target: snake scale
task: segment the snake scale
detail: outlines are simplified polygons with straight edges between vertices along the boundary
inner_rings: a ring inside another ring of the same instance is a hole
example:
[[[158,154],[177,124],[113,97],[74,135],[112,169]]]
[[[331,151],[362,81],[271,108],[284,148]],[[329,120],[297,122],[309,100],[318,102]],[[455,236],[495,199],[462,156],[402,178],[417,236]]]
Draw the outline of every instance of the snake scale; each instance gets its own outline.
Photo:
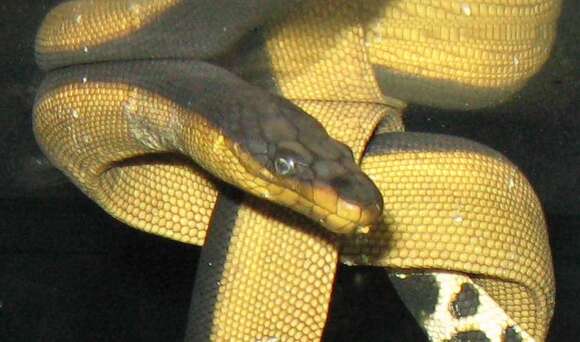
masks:
[[[110,214],[136,228],[187,243],[204,245],[195,287],[186,339],[194,341],[314,341],[322,338],[337,263],[385,267],[402,298],[432,341],[528,341],[545,339],[554,307],[554,278],[545,222],[539,201],[524,175],[501,154],[477,143],[451,136],[405,132],[402,117],[406,103],[467,110],[493,105],[508,99],[538,70],[550,54],[561,4],[559,0],[325,0],[297,1],[76,0],[63,2],[49,13],[37,33],[36,60],[48,73],[38,92],[34,110],[34,128],[37,141],[52,163]]]

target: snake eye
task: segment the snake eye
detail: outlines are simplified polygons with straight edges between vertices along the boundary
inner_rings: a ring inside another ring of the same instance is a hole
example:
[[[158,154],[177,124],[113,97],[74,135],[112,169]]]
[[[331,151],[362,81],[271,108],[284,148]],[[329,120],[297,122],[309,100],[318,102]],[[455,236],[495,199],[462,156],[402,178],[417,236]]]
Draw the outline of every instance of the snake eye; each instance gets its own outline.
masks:
[[[282,157],[279,157],[275,159],[274,166],[276,173],[277,173],[282,176],[289,176],[293,175],[295,171],[295,166],[294,161],[295,160]]]

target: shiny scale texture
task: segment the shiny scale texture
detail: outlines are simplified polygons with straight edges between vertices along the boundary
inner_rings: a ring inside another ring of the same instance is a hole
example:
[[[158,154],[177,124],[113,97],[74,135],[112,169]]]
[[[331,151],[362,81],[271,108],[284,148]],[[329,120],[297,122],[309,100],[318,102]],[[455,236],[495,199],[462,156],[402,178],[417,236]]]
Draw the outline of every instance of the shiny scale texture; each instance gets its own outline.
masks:
[[[560,1],[528,0],[498,4],[481,1],[420,1],[412,0],[355,2],[322,0],[308,2],[292,11],[286,18],[265,28],[266,48],[279,91],[322,122],[331,135],[351,146],[364,171],[376,182],[385,199],[384,221],[371,233],[340,239],[340,248],[325,233],[311,231],[311,224],[294,214],[251,200],[245,203],[239,213],[214,314],[212,336],[217,340],[237,340],[277,338],[290,341],[316,340],[321,337],[339,253],[343,262],[397,268],[441,269],[467,273],[525,330],[540,341],[546,334],[554,303],[554,280],[544,218],[538,200],[524,176],[506,160],[475,151],[468,151],[460,144],[445,153],[425,145],[421,151],[396,150],[396,145],[386,154],[362,156],[381,119],[386,118],[379,132],[403,130],[400,113],[406,103],[381,92],[373,74],[373,65],[380,65],[396,72],[431,79],[450,80],[467,86],[513,90],[526,81],[546,60],[553,38]],[[43,94],[35,108],[35,133],[46,154],[82,189],[111,214],[137,228],[188,243],[202,244],[217,194],[214,184],[184,157],[149,154],[183,139],[184,125],[175,130],[171,120],[183,109],[156,95],[121,84],[95,84],[82,81]],[[39,34],[37,54],[86,49],[137,30],[176,1],[126,1],[103,1],[93,8],[90,1],[69,2],[50,14]],[[205,137],[190,138],[180,151],[195,154],[192,145],[212,146],[217,136],[210,133]],[[145,121],[130,121],[131,112],[138,112]],[[365,21],[371,11],[376,20]]]

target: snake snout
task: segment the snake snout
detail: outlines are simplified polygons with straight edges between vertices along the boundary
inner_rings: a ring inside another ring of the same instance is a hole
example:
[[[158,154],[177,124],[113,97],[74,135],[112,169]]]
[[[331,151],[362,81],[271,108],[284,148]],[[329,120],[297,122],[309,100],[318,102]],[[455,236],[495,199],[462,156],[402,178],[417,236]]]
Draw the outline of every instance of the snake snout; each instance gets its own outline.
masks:
[[[313,185],[313,201],[316,206],[320,206],[322,210],[313,210],[313,214],[320,214],[319,222],[328,229],[336,233],[344,234],[351,233],[356,229],[367,228],[378,221],[383,211],[383,200],[380,193],[372,181],[364,174],[364,173],[360,172],[352,172],[341,174],[327,180],[321,179],[317,180]]]
[[[357,222],[362,226],[370,225],[376,222],[382,213],[383,209],[383,199],[381,194],[374,184],[364,173],[361,172],[354,175],[346,175],[336,178],[331,181],[332,186],[338,190],[339,201],[337,207],[337,214],[342,217],[349,218],[352,222]],[[353,215],[360,210],[360,213],[357,218]],[[358,210],[351,209],[354,205]]]

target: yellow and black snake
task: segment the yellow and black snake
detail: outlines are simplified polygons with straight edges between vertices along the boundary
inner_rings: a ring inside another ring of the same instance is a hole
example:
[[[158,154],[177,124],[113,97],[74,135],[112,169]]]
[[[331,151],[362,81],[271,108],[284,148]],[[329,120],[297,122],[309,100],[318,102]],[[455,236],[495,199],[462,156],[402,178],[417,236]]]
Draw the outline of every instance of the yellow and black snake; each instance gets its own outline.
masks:
[[[37,36],[36,52],[39,65],[49,72],[38,93],[34,111],[35,135],[44,152],[74,183],[112,215],[137,228],[183,242],[204,245],[192,303],[187,338],[193,341],[315,341],[322,336],[337,263],[387,267],[401,296],[433,341],[524,341],[545,339],[554,304],[554,279],[545,223],[540,204],[524,175],[501,154],[474,142],[449,136],[404,132],[401,114],[408,101],[439,107],[471,109],[497,104],[521,88],[548,58],[560,9],[560,0],[314,0],[310,1],[76,0],[62,3],[48,14]],[[232,185],[251,195],[232,190]]]

